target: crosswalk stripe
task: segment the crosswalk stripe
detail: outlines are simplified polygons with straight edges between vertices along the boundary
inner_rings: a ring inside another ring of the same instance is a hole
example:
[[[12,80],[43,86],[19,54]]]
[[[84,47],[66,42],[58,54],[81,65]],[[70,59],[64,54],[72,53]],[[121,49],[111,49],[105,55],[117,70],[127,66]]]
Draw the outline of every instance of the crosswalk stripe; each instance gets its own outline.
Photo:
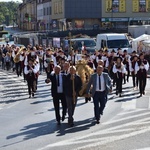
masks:
[[[91,133],[87,135],[82,136],[73,138],[66,140],[58,142],[51,144],[48,145],[44,147],[39,149],[40,150],[47,150],[52,147],[71,145],[82,143],[84,142],[87,143],[86,146],[81,147],[76,149],[77,150],[89,148],[109,143],[115,141],[123,139],[134,136],[150,131],[150,127],[149,127],[147,122],[149,121],[150,123],[149,117],[145,118],[144,118],[122,124],[114,126],[115,127],[106,128],[106,129]],[[125,131],[133,131],[131,132],[125,133],[118,135],[118,133],[115,137],[113,133],[124,132],[126,127],[128,127],[129,128]],[[94,136],[99,136],[101,137],[99,138],[95,138],[97,139],[95,143],[90,144],[88,143],[93,142],[93,138],[90,138]],[[140,123],[138,122],[142,122],[141,126],[139,128],[135,128],[133,127],[134,125]],[[106,135],[111,133],[114,136],[110,136],[104,137],[100,136],[101,135]],[[146,121],[147,126],[144,124],[145,122]],[[89,137],[90,139],[88,139]]]
[[[111,121],[111,120],[104,123],[103,124],[103,125],[115,123],[122,121],[129,120],[127,119],[132,119],[137,117],[141,117],[147,115],[149,115],[150,113],[150,112],[145,112],[147,113],[143,113],[139,114],[126,117],[120,119],[114,120]]]

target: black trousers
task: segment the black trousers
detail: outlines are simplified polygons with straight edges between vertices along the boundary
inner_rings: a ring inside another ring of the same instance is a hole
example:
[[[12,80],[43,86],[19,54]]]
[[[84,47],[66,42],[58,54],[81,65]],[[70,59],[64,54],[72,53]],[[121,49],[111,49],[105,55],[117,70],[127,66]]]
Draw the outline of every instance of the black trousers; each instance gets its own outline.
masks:
[[[98,92],[96,91],[93,97],[94,107],[94,109],[95,119],[98,120],[100,119],[100,115],[103,115],[103,112],[107,102],[107,96],[105,91],[103,92]]]
[[[60,102],[61,100],[62,110],[62,116],[65,116],[66,114],[67,108],[65,95],[62,93],[58,93],[54,96],[53,97],[53,101],[55,112],[56,120],[59,122],[61,118],[60,113]]]
[[[129,68],[125,69],[127,70],[127,74],[124,74],[124,82],[125,84],[127,79],[127,82],[129,82],[129,78],[130,74]]]
[[[123,78],[122,74],[120,74],[116,76],[116,92],[118,93],[122,93],[122,84]]]
[[[30,96],[33,92],[34,94],[34,88],[35,90],[34,84],[35,80],[31,79],[27,79],[28,91],[28,92]]]
[[[140,77],[139,80],[139,86],[140,94],[144,94],[143,93],[145,90],[147,78],[146,76],[142,76],[144,77]]]
[[[132,74],[133,86],[133,87],[137,87],[136,86],[138,87],[138,78],[137,75],[134,74],[134,72],[130,73]]]
[[[10,68],[10,62],[6,62],[6,70],[8,71]]]
[[[21,62],[19,62],[15,64],[16,72],[18,76],[20,75],[21,77],[22,70],[21,66]]]

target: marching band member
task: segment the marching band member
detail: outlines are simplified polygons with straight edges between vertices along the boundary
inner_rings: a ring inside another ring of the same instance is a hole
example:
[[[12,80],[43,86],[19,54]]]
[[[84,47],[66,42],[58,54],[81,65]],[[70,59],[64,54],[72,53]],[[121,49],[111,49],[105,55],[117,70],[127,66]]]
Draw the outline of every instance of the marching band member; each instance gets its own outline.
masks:
[[[47,49],[45,54],[44,55],[44,67],[48,78],[48,74],[52,72],[55,66],[57,66],[56,58],[54,56],[52,52],[52,49]]]
[[[26,50],[28,49],[24,48],[23,49],[23,50],[20,55],[20,61],[21,67],[20,72],[23,73],[24,81],[24,83],[26,79],[24,71],[24,67],[25,67],[24,63],[26,55]]]
[[[98,51],[96,51],[95,56],[96,54],[94,62],[95,66],[96,69],[98,65],[98,62],[101,58],[102,60],[103,53],[103,49],[102,48]]]
[[[133,84],[133,88],[136,89],[138,88],[138,79],[135,69],[135,65],[138,60],[138,55],[134,55],[132,58],[132,61],[129,62],[129,69],[131,73],[132,77]]]
[[[35,87],[36,89],[35,85],[36,79],[36,75],[38,71],[37,67],[34,65],[34,61],[36,61],[34,59],[30,59],[28,62],[28,66],[27,64],[24,69],[24,73],[25,73],[28,86],[28,87],[29,98],[31,98],[31,93],[33,98],[34,97]]]
[[[145,91],[147,76],[147,72],[149,68],[149,64],[147,60],[145,59],[144,58],[144,53],[141,53],[139,56],[139,60],[136,62],[135,67],[135,71],[136,71],[139,82],[139,86],[140,96],[142,96],[142,94],[145,95]]]
[[[95,66],[93,62],[92,57],[91,59],[89,55],[86,56],[87,64],[91,69],[96,70]]]
[[[126,72],[125,66],[124,66],[122,62],[122,58],[121,57],[117,57],[116,60],[116,62],[113,67],[113,71],[115,75],[116,87],[116,94],[117,96],[119,93],[119,97],[123,96],[121,95],[122,91],[122,83],[124,75]]]
[[[73,63],[74,66],[79,59],[80,61],[80,54],[79,56],[77,49],[74,53],[73,49],[70,53],[70,55],[68,55],[67,61],[71,61],[69,62]]]
[[[63,65],[61,73],[64,75],[67,75],[69,70],[70,65],[69,62],[66,61]]]
[[[37,54],[36,53],[36,47],[30,47],[30,49],[27,49],[31,51],[27,54],[26,55],[24,63],[24,65],[28,65],[28,61],[31,59],[35,59],[35,60],[39,65],[39,58]]]
[[[20,49],[21,48],[17,47],[16,48],[12,53],[14,60],[15,65],[16,73],[18,77],[21,76],[21,68],[20,55],[20,51],[19,53]]]
[[[128,73],[124,75],[124,84],[126,84],[126,81],[129,82],[129,78],[130,74],[129,65],[130,55],[128,55],[127,50],[124,50],[123,53],[122,57],[123,59],[123,63],[125,66],[127,72]],[[126,78],[127,75],[127,80]]]
[[[112,80],[114,76],[114,75],[113,71],[112,71],[114,63],[115,54],[115,50],[113,48],[110,54],[107,58],[105,67],[108,68],[108,72],[111,78]]]
[[[40,74],[42,74],[43,70],[43,63],[44,51],[42,47],[38,47],[37,51],[38,49],[37,54],[39,58],[39,62],[40,70]]]
[[[118,48],[117,57],[121,57],[122,59],[123,52],[122,54],[122,49],[120,48]]]

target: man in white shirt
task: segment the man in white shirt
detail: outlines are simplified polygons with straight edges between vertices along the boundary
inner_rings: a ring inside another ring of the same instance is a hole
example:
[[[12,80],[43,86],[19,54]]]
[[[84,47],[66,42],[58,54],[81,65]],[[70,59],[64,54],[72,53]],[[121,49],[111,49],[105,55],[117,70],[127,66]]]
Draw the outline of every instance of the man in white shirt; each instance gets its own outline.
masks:
[[[102,114],[103,116],[103,113],[105,106],[107,102],[107,97],[108,93],[112,91],[111,79],[110,78],[108,74],[103,72],[103,66],[99,65],[98,67],[97,65],[97,70],[96,70],[97,72],[91,76],[90,80],[87,86],[87,92],[86,90],[87,95],[88,95],[91,85],[93,85],[92,92],[91,90],[93,99],[94,104],[94,108],[96,123],[99,124],[100,118]]]
[[[55,65],[54,72],[54,73],[49,74],[48,79],[47,78],[46,83],[49,83],[51,80],[51,92],[53,99],[54,106],[55,110],[56,120],[57,120],[57,124],[60,125],[60,120],[64,121],[66,113],[67,106],[66,105],[66,100],[63,89],[63,75],[60,73],[61,69],[61,68],[58,64],[56,67]],[[60,102],[59,102],[61,99],[62,109],[62,118],[60,115],[60,105],[59,107],[60,103],[59,105]]]

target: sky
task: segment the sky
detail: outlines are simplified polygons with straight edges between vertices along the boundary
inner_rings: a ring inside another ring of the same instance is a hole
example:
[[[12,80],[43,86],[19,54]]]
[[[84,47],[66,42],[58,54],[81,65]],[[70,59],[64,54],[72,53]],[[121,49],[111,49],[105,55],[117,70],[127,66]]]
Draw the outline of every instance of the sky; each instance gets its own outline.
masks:
[[[22,0],[0,0],[0,2],[11,2],[9,1],[18,2],[16,1],[21,2],[22,2]]]

